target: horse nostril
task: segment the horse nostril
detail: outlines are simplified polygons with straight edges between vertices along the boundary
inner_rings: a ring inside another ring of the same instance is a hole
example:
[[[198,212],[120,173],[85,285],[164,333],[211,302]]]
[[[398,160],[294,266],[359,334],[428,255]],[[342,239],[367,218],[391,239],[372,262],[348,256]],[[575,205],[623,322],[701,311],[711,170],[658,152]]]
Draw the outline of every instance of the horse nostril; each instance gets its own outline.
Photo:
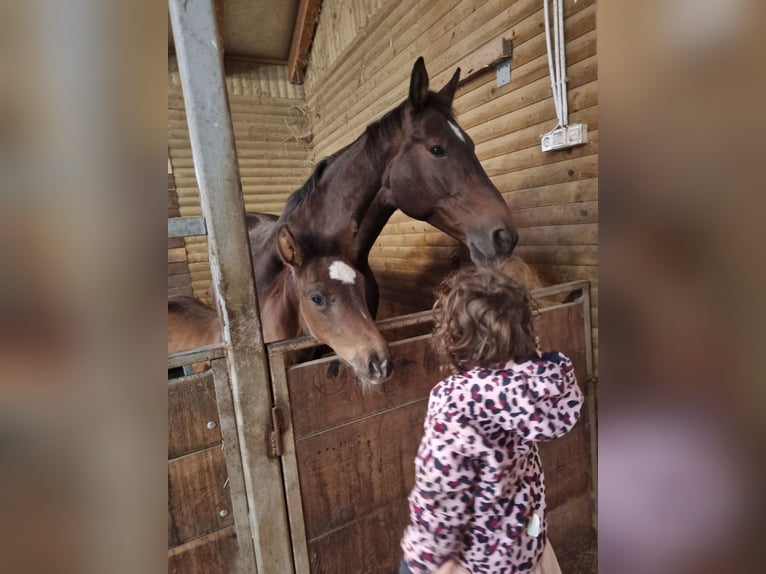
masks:
[[[387,378],[391,375],[392,368],[391,362],[386,358],[382,358],[376,353],[372,353],[368,362],[368,372],[370,376],[376,379]]]
[[[497,228],[492,233],[492,239],[495,250],[498,255],[508,255],[513,251],[518,239],[518,233],[512,228]]]

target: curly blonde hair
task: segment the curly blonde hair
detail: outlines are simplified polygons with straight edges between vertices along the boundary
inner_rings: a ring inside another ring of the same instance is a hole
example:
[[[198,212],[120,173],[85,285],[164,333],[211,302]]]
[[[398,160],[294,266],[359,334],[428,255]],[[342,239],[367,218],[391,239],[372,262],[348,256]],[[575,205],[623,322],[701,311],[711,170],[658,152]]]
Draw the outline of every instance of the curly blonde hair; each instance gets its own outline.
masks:
[[[527,289],[497,268],[488,266],[462,268],[449,275],[439,287],[433,309],[435,325],[433,342],[437,349],[447,357],[455,368],[462,371],[477,367],[488,368],[500,368],[510,360],[524,361],[534,356],[536,347],[531,299]]]

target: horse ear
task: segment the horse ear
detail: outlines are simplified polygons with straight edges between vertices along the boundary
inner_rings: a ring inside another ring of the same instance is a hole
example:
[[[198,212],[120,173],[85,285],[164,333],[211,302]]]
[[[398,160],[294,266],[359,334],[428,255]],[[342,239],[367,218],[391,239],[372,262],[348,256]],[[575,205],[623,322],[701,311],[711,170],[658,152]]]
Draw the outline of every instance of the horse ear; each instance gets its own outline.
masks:
[[[460,74],[460,68],[458,67],[452,77],[449,81],[438,93],[443,96],[451,103],[452,103],[455,94],[458,86]]]
[[[428,93],[429,81],[423,57],[421,56],[416,61],[412,70],[409,94],[409,100],[416,109],[420,108],[425,102]]]
[[[302,251],[300,247],[286,224],[279,228],[277,238],[277,245],[279,254],[285,263],[289,265],[298,267],[302,265],[303,255]]]

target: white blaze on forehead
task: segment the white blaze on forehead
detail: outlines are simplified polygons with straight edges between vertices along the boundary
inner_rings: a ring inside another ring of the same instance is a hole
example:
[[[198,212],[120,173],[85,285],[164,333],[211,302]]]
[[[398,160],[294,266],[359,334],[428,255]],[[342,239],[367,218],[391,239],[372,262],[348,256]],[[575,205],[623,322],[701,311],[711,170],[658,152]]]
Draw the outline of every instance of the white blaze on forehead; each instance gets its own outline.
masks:
[[[452,130],[462,142],[466,142],[462,132],[459,127],[452,122],[453,121],[448,121],[449,126]]]
[[[342,261],[334,261],[329,268],[329,274],[331,278],[347,284],[353,284],[356,276],[356,271],[346,263]]]

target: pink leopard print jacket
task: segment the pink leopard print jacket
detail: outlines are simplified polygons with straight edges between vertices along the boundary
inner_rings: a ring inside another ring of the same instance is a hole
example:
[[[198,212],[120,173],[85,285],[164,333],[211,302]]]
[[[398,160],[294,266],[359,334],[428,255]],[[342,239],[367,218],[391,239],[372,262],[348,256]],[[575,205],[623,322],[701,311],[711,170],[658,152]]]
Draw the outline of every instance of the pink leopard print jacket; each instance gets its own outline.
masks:
[[[412,573],[430,573],[451,557],[473,574],[512,574],[529,572],[538,562],[546,541],[545,494],[542,469],[536,442],[557,438],[568,432],[578,420],[583,397],[576,382],[570,358],[552,351],[537,359],[519,363],[511,361],[501,370],[475,369],[452,376],[437,384],[431,392],[423,436],[416,459],[416,480],[410,496],[410,522],[402,541],[404,559]]]

